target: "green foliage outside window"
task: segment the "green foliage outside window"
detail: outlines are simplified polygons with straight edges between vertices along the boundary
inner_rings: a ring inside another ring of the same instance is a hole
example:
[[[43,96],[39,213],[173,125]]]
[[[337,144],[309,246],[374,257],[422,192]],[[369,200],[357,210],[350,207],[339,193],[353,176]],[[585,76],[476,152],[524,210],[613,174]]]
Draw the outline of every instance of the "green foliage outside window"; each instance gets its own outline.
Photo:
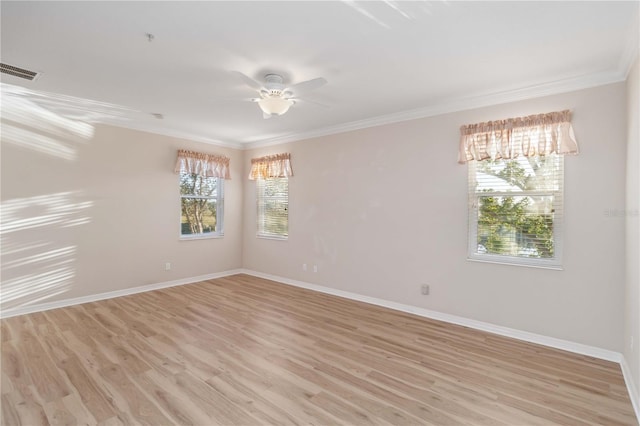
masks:
[[[554,193],[558,188],[558,157],[531,157],[526,159],[506,160],[486,160],[478,163],[477,173],[484,175],[484,184],[480,183],[476,191],[478,208],[477,229],[477,253],[539,258],[554,258]],[[492,193],[486,196],[482,193]]]

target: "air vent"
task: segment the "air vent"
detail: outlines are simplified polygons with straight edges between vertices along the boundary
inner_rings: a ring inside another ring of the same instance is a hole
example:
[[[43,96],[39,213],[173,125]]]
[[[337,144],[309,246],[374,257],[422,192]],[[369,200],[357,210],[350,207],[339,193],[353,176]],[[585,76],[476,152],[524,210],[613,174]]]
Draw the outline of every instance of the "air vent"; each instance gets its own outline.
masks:
[[[38,76],[38,72],[31,71],[2,63],[0,63],[0,73],[7,74],[32,81]]]

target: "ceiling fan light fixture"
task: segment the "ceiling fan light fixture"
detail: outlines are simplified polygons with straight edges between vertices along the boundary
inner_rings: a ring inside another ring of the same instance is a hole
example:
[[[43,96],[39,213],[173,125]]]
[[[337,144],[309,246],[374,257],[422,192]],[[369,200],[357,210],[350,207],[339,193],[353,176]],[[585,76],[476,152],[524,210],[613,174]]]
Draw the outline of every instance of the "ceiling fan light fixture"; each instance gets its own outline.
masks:
[[[287,99],[277,96],[266,96],[259,100],[258,103],[261,109],[265,114],[274,115],[281,115],[285,114],[294,103],[294,100]]]

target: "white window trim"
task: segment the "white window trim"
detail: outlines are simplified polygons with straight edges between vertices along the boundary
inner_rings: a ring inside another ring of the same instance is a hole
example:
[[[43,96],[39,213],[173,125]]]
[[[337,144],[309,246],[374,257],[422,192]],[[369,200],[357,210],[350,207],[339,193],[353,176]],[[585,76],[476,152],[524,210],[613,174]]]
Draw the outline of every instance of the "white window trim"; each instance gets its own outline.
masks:
[[[199,234],[183,235],[181,234],[179,238],[182,241],[196,240],[209,239],[217,239],[222,238],[224,237],[224,233],[210,233],[206,234]]]
[[[471,185],[471,175],[474,174],[477,166],[476,161],[468,162],[468,238],[467,261],[497,264],[538,268],[556,270],[563,270],[563,264],[564,218],[564,163],[562,167],[562,180],[561,191],[526,191],[514,193],[500,192],[484,192],[479,195]],[[559,218],[554,218],[553,226],[554,246],[554,259],[548,259],[532,258],[491,254],[483,254],[477,253],[478,207],[478,195],[485,196],[499,195],[504,196],[543,195],[554,195],[554,210],[563,212]]]
[[[288,234],[287,236],[283,236],[272,234],[263,233],[257,232],[256,234],[256,238],[271,240],[286,241],[288,240]]]
[[[183,198],[216,199],[216,207],[218,216],[216,218],[216,227],[221,231],[199,234],[182,234],[181,227],[178,232],[179,240],[183,241],[209,239],[218,239],[224,237],[224,178],[216,177],[218,181],[218,188],[216,197],[181,195],[178,188],[179,197],[180,203]],[[179,212],[178,223],[181,224],[182,218],[182,211],[180,207]],[[177,174],[180,176],[181,172]]]

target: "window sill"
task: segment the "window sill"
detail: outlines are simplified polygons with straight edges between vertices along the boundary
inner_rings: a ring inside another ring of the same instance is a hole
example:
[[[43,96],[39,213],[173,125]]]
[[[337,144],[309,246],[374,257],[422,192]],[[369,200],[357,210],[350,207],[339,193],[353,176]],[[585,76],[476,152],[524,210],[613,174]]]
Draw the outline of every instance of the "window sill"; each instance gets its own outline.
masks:
[[[565,269],[560,265],[524,262],[520,259],[515,258],[514,260],[506,259],[505,260],[494,258],[476,258],[468,257],[467,261],[483,263],[497,264],[502,265],[533,268],[540,269],[556,270],[561,271]]]
[[[219,239],[224,237],[224,234],[215,234],[211,235],[203,234],[197,234],[195,235],[181,235],[179,238],[180,241],[201,240],[206,239]]]
[[[267,234],[256,234],[256,237],[261,239],[274,240],[284,241],[288,240],[288,236],[271,235]]]

